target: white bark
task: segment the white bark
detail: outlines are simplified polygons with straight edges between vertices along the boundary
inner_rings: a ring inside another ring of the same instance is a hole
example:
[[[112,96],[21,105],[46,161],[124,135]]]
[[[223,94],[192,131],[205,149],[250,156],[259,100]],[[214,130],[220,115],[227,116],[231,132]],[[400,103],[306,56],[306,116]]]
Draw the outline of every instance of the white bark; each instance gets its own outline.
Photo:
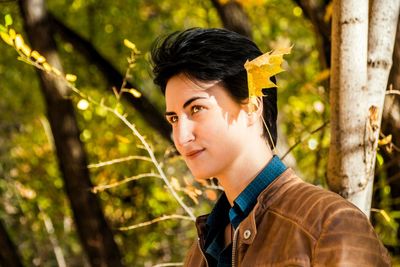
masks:
[[[368,25],[368,0],[334,0],[334,7],[332,21],[332,48],[330,93],[331,115],[331,138],[328,165],[328,185],[332,190],[353,201],[358,205],[359,192],[364,189],[366,181],[365,168],[364,135],[369,107],[364,100],[367,95],[367,75]]]
[[[382,114],[389,75],[392,64],[392,58],[395,41],[400,8],[400,0],[373,0],[371,6],[368,39],[368,59],[367,63],[368,85],[368,95],[366,101],[369,107],[376,107],[377,113],[375,118],[369,118],[369,126],[367,128],[365,144],[366,168],[366,188],[369,190],[363,190],[359,195],[360,200],[355,204],[359,203],[359,207],[369,216],[371,207],[372,191],[374,175],[374,169],[376,157],[376,152],[380,129]]]
[[[368,0],[335,0],[332,25],[332,49],[331,98],[331,144],[329,153],[328,174],[328,183],[331,189],[339,193],[355,204],[368,216],[370,212],[377,143],[385,93],[391,64],[399,10],[400,0],[371,0],[370,24],[368,29]]]

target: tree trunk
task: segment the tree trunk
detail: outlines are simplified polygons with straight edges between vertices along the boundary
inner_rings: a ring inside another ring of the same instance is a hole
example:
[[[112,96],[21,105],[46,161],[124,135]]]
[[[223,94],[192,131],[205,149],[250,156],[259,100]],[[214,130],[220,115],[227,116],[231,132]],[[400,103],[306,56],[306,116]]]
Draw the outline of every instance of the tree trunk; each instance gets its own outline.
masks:
[[[77,230],[91,266],[112,267],[122,266],[119,250],[114,240],[113,235],[105,219],[98,200],[90,190],[92,186],[87,167],[86,155],[79,137],[80,133],[77,125],[72,102],[67,96],[71,93],[70,90],[64,82],[42,71],[38,71],[46,104],[48,117],[53,135],[60,168],[63,176],[66,192],[70,201],[74,216]],[[44,0],[19,0],[19,6],[24,19],[24,25],[33,49],[38,50],[47,60],[53,66],[62,71],[60,60],[57,54],[55,42],[52,38],[45,8]]]
[[[376,152],[379,135],[380,124],[387,81],[391,64],[391,57],[393,49],[395,32],[399,11],[399,1],[384,1],[376,0],[372,2],[370,25],[368,34],[368,1],[335,1],[332,25],[332,61],[330,98],[331,102],[331,144],[329,152],[328,173],[328,183],[331,189],[339,193],[355,204],[368,216],[370,212]]]
[[[368,41],[368,93],[369,105],[377,107],[377,115],[374,135],[370,137],[374,142],[366,151],[366,161],[370,163],[367,180],[369,184],[367,188],[373,187],[375,165],[377,146],[377,140],[379,140],[379,136],[383,110],[389,74],[392,66],[392,58],[400,7],[400,0],[394,0],[390,1],[382,0],[373,0],[371,5]],[[372,200],[372,190],[364,196],[367,200]],[[371,204],[367,207],[367,214],[369,214]]]
[[[244,11],[241,5],[237,2],[232,0],[222,5],[218,0],[210,0],[216,9],[223,24],[225,28],[243,35],[247,37],[252,38],[252,33],[251,24],[247,15]]]
[[[325,21],[324,19],[325,11],[329,1],[297,0],[293,1],[302,9],[305,16],[312,24],[316,35],[317,45],[319,53],[319,59],[321,71],[325,69],[330,68],[331,44],[331,38],[330,40],[331,32],[331,28],[330,21]]]
[[[381,170],[386,172],[387,181],[390,187],[391,203],[390,209],[394,211],[399,211],[400,209],[400,183],[400,151],[393,149],[392,153],[385,149],[381,149],[380,151],[383,155],[384,159],[384,164],[381,168]],[[392,94],[386,96],[383,114],[382,125],[382,132],[386,135],[392,134],[392,141],[395,146],[400,148],[400,96]],[[397,29],[396,42],[393,55],[393,64],[389,78],[388,84],[392,86],[394,90],[400,90],[400,40],[400,19],[398,22]],[[392,246],[387,246],[390,252],[396,255],[400,255],[400,247]],[[400,232],[398,229],[397,234],[397,239],[400,240]],[[394,218],[399,224],[400,222],[400,218]]]
[[[367,181],[366,171],[368,171],[365,157],[366,147],[370,140],[365,140],[365,135],[370,133],[369,113],[367,77],[368,13],[368,0],[350,0],[346,1],[334,0],[332,24],[332,47],[330,88],[331,122],[331,136],[328,165],[328,183],[329,187],[354,203],[367,213],[369,203],[365,202],[364,191],[370,191],[371,187],[366,189]]]
[[[6,230],[2,222],[0,220],[0,266],[9,267],[20,267],[24,266],[22,264],[16,248],[15,247]]]
[[[49,14],[52,28],[65,40],[71,43],[91,64],[95,64],[108,82],[110,87],[110,92],[112,92],[111,87],[114,86],[119,90],[124,78],[112,65],[107,59],[102,56],[92,44],[70,28],[53,15]],[[122,94],[122,99],[126,100],[126,102],[134,107],[142,116],[147,123],[162,136],[167,140],[171,141],[171,128],[163,116],[150,102],[143,94],[140,98],[136,98],[130,94]],[[127,81],[127,87],[132,88],[138,88]]]

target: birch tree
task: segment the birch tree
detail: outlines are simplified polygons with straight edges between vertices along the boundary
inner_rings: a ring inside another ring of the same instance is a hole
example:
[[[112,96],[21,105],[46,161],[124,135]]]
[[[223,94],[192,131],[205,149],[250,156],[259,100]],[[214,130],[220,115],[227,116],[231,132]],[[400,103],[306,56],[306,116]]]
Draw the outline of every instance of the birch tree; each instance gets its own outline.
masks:
[[[380,0],[373,0],[369,5],[368,0],[350,0],[346,1],[334,0],[332,23],[332,62],[330,88],[331,116],[331,143],[329,152],[328,173],[328,183],[331,189],[339,193],[356,205],[368,216],[370,212],[375,161],[385,92],[389,73],[392,63],[392,56],[400,3],[399,0],[386,1]]]

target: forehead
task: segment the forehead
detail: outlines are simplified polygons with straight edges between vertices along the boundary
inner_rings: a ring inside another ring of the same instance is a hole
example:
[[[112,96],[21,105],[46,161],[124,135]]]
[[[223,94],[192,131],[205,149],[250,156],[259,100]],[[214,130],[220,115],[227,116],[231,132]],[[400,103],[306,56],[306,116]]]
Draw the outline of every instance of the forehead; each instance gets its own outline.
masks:
[[[170,78],[167,83],[165,93],[165,97],[167,109],[171,106],[181,103],[181,102],[196,96],[209,98],[213,95],[219,95],[225,93],[222,91],[225,91],[222,86],[218,85],[218,81],[200,81],[192,79],[183,74],[179,74]]]

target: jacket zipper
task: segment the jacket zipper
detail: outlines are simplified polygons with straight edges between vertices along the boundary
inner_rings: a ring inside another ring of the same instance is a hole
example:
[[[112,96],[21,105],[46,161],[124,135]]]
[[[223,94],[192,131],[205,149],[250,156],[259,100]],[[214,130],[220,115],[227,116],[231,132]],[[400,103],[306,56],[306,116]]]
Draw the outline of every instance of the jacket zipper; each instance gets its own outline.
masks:
[[[232,245],[232,267],[235,267],[236,265],[236,250],[237,244],[236,246],[238,232],[239,230],[239,226],[235,229],[234,233]]]
[[[209,266],[207,260],[207,259],[201,247],[200,242],[200,238],[198,238],[198,243],[197,241],[198,247],[205,261],[207,267]]]

